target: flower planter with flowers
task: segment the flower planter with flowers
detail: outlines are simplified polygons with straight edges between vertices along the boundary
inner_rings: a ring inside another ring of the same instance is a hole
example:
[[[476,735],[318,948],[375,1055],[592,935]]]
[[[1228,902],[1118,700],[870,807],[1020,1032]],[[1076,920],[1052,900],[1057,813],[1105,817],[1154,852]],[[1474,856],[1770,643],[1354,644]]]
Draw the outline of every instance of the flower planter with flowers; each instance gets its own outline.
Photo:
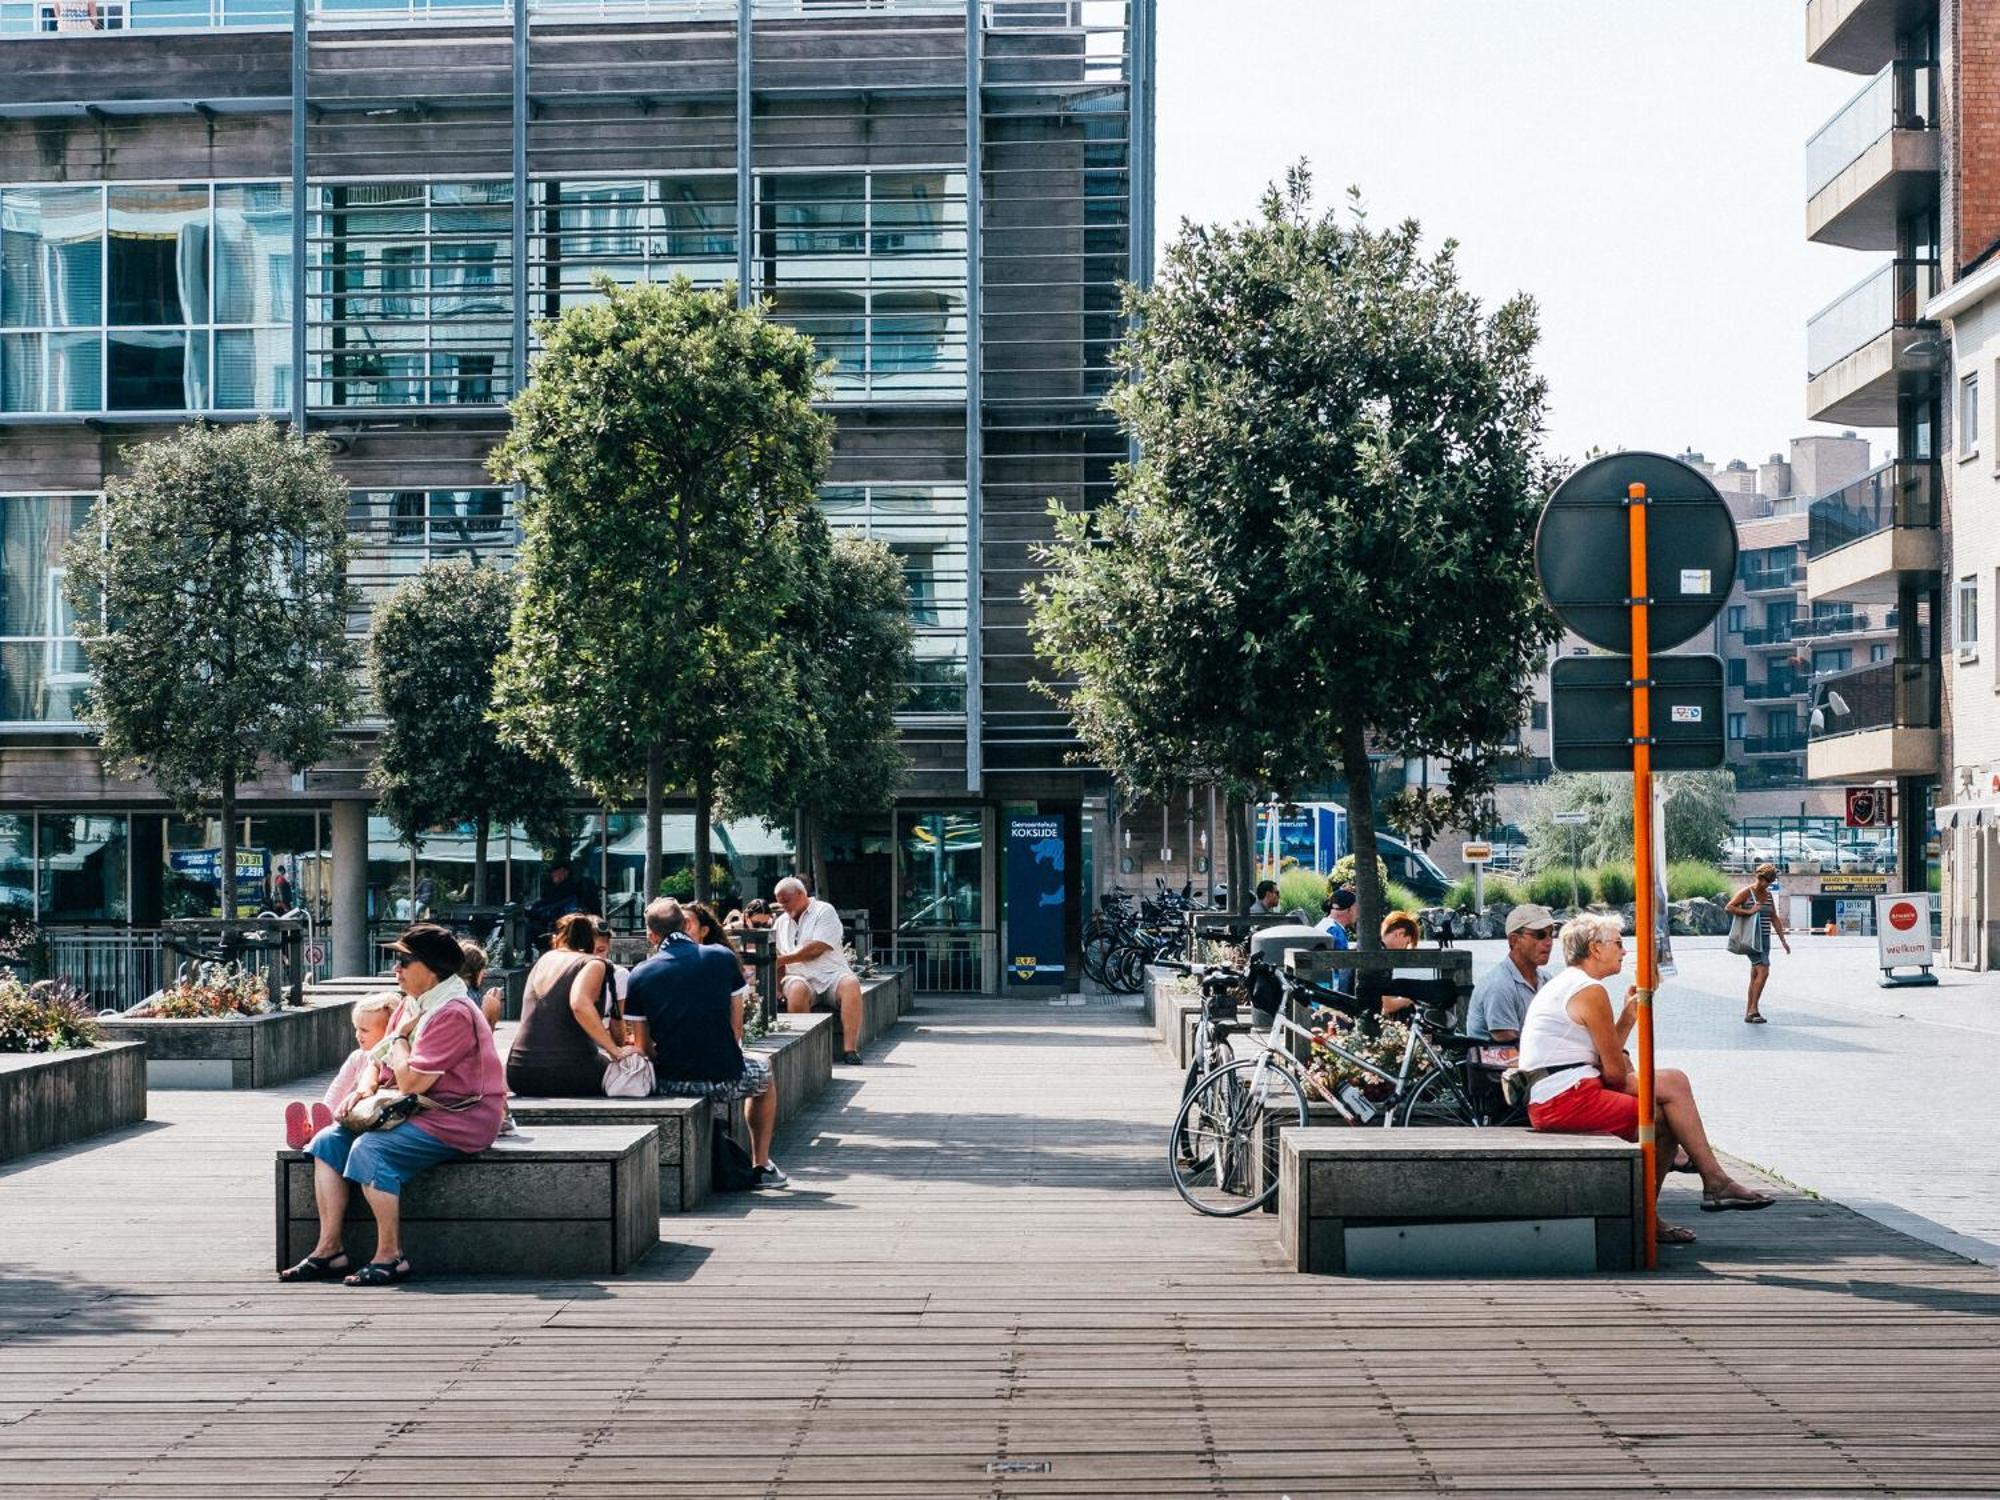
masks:
[[[61,980],[27,984],[12,973],[0,973],[0,1161],[58,1147],[145,1120],[146,1113],[144,1049],[132,1042],[105,1041],[85,997]]]
[[[145,1043],[147,1086],[157,1088],[248,1088],[274,1086],[297,1077],[336,1069],[353,1046],[349,1017],[351,999],[337,998],[290,1007],[275,1004],[261,975],[235,965],[201,964],[191,974],[128,1011],[102,1020],[106,1036]]]
[[[1410,1039],[1407,1027],[1393,1020],[1357,1020],[1336,1012],[1325,1028],[1315,1032],[1307,1073],[1322,1088],[1344,1101],[1365,1124],[1380,1124],[1380,1113],[1395,1095],[1395,1085],[1322,1044],[1330,1040],[1345,1052],[1392,1075],[1399,1072]],[[1430,1069],[1429,1058],[1420,1052],[1413,1065],[1412,1083]]]

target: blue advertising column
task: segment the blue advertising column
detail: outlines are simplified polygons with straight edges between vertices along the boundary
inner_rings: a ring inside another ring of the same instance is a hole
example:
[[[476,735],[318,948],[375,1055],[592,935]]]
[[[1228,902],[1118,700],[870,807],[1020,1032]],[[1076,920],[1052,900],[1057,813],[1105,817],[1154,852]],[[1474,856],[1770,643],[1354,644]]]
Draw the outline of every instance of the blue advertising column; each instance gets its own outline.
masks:
[[[1007,875],[1006,964],[1009,986],[1061,987],[1065,985],[1067,854],[1064,818],[1053,815],[1009,815],[1006,820]]]

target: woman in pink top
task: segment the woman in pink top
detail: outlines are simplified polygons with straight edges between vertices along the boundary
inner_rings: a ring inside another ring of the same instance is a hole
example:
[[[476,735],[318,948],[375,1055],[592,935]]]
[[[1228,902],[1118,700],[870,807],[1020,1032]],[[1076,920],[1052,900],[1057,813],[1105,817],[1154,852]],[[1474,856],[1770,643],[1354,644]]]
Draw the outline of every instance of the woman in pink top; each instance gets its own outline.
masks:
[[[457,941],[444,927],[419,923],[394,943],[398,984],[405,998],[376,1059],[402,1093],[422,1096],[426,1104],[395,1130],[355,1132],[337,1122],[318,1133],[306,1149],[315,1159],[315,1195],[321,1232],[311,1254],[279,1275],[283,1281],[321,1281],[342,1277],[350,1286],[388,1286],[408,1279],[413,1269],[400,1249],[400,1194],[407,1181],[440,1162],[483,1151],[496,1138],[505,1107],[505,1075],[489,1024],[457,975],[463,958]],[[369,1263],[355,1271],[342,1243],[343,1226],[351,1183],[359,1183],[377,1224],[376,1250]]]

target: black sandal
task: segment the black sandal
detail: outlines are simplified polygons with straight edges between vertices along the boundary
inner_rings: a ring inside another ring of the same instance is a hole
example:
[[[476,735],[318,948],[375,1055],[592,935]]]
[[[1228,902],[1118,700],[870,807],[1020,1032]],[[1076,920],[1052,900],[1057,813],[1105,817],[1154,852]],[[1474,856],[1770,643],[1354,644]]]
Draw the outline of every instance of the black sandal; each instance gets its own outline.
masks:
[[[342,1276],[351,1269],[351,1261],[344,1250],[331,1257],[307,1256],[299,1263],[278,1273],[278,1280],[287,1283],[330,1281]]]
[[[360,1287],[380,1287],[398,1284],[409,1279],[412,1274],[412,1268],[407,1258],[399,1256],[394,1262],[370,1261],[358,1271],[344,1278],[344,1285]]]

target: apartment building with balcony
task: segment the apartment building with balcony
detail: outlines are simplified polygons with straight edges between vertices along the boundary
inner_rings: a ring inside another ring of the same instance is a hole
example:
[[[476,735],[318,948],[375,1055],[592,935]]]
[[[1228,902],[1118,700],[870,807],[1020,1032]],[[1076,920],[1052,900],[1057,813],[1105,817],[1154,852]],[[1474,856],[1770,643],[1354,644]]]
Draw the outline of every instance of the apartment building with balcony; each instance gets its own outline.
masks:
[[[1927,878],[1926,833],[1943,762],[1940,668],[1944,552],[1939,458],[1950,360],[1929,302],[1953,274],[1949,215],[1960,164],[1953,143],[1953,116],[1960,93],[1953,42],[1970,0],[1807,0],[1806,23],[1808,61],[1860,76],[1858,92],[1807,142],[1806,233],[1812,241],[1870,253],[1856,285],[1811,318],[1807,331],[1807,416],[1813,420],[1893,429],[1895,446],[1887,461],[1815,499],[1807,512],[1804,599],[1812,615],[1894,625],[1887,652],[1813,674],[1806,709],[1806,775],[1828,785],[1894,783],[1899,817],[1899,877],[1908,888],[1922,889]]]
[[[1946,159],[1953,169],[1945,200],[1947,271],[1944,288],[1925,311],[1942,326],[1951,357],[1940,444],[1946,607],[1942,684],[1947,743],[1944,785],[1934,820],[1940,844],[1945,957],[1956,966],[1978,969],[2000,968],[2000,429],[1993,412],[2000,389],[2000,4],[1959,0],[1947,51],[1958,102]]]
[[[516,545],[515,496],[483,467],[536,347],[536,323],[590,297],[592,275],[734,284],[819,340],[838,437],[823,503],[835,526],[883,539],[902,559],[918,642],[900,725],[913,768],[893,812],[827,816],[828,897],[869,911],[875,928],[926,932],[974,988],[998,983],[1006,812],[1057,818],[1071,846],[1072,917],[1104,812],[1103,778],[1067,758],[1076,745],[1065,710],[1039,694],[1021,597],[1052,496],[1074,510],[1103,502],[1127,445],[1101,406],[1121,325],[1120,282],[1150,280],[1154,0],[0,0],[0,636],[0,905],[30,906],[47,925],[150,928],[187,896],[173,857],[214,845],[215,829],[180,819],[149,787],[108,778],[74,710],[85,667],[60,595],[60,555],[130,445],[190,419],[270,417],[331,439],[351,488],[357,583],[370,605],[425,561],[462,555],[505,567]],[[248,790],[244,834],[330,927],[336,968],[364,967],[368,928],[468,885],[470,849],[451,829],[406,850],[368,808],[372,724],[351,725],[340,756],[295,778],[274,767]],[[578,808],[570,857],[630,919],[639,904],[634,812]],[[733,828],[722,845],[749,885],[789,866],[782,832]],[[495,842],[492,889],[531,900],[541,856],[512,833]]]

